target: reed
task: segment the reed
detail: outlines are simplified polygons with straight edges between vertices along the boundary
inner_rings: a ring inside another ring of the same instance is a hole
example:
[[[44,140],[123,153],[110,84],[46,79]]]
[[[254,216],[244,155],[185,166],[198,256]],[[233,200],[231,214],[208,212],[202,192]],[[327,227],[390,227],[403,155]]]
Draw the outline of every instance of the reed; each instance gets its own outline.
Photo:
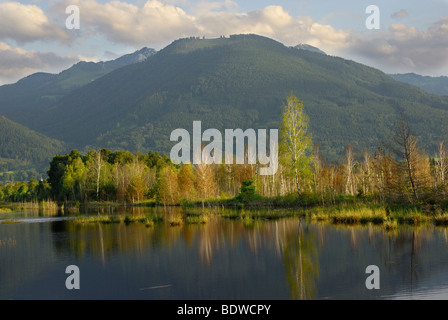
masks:
[[[209,222],[209,216],[205,214],[200,214],[202,215],[187,215],[184,220],[184,223],[187,224],[205,224]]]
[[[182,216],[178,214],[173,214],[168,218],[168,222],[170,226],[181,226],[183,223],[184,222]]]
[[[255,219],[253,219],[250,215],[246,215],[242,217],[241,221],[244,227],[247,228],[253,228],[255,225]]]
[[[155,226],[155,224],[153,220],[149,218],[148,217],[145,221],[145,223],[144,223],[147,228],[151,228]]]
[[[442,213],[444,214],[440,214],[434,217],[434,222],[436,226],[448,226],[448,213]]]
[[[370,223],[377,224],[383,224],[387,217],[385,208],[377,207],[344,207],[339,210],[331,212],[329,216],[332,223],[337,224],[366,224]]]
[[[388,219],[384,221],[384,228],[388,231],[392,231],[397,229],[398,228],[398,224],[397,220],[393,219]]]

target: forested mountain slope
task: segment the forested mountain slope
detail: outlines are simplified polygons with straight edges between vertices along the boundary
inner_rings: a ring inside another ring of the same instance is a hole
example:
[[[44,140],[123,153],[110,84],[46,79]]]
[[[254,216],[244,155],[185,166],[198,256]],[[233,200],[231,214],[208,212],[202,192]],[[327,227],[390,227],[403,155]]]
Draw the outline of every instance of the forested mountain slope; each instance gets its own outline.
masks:
[[[177,128],[184,128],[190,131],[194,120],[201,120],[203,129],[210,128],[277,128],[280,120],[281,107],[287,95],[292,91],[300,99],[304,101],[305,111],[310,116],[310,129],[313,133],[313,140],[320,143],[327,158],[333,160],[338,159],[342,154],[346,144],[353,143],[356,150],[361,151],[365,148],[376,148],[382,141],[390,136],[392,125],[398,113],[403,112],[409,118],[413,132],[419,137],[424,147],[430,150],[441,139],[447,137],[448,99],[428,93],[414,86],[396,81],[381,71],[349,60],[285,46],[271,39],[254,35],[241,35],[211,40],[194,38],[177,40],[143,63],[131,65],[118,69],[71,93],[49,106],[36,120],[35,129],[53,137],[82,147],[86,145],[145,152],[151,149],[168,153],[173,144],[169,139],[170,132]]]
[[[14,121],[18,122],[32,128],[39,127],[39,123],[36,122],[36,116],[42,112],[42,108],[45,108],[55,103],[70,92],[91,82],[118,68],[144,61],[154,55],[157,51],[145,47],[133,53],[122,56],[114,60],[94,63],[82,61],[63,71],[58,74],[42,73],[36,73],[26,77],[13,84],[0,86],[0,115],[3,115]]]
[[[420,75],[413,73],[409,73],[405,74],[393,74],[391,75],[395,80],[405,82],[418,87],[430,93],[448,96],[448,77],[446,76],[437,77],[425,76]]]
[[[31,130],[0,115],[0,181],[12,180],[12,177],[5,177],[6,173],[19,170],[24,172],[34,168],[32,177],[36,178],[40,175],[43,177],[49,162],[54,155],[66,150],[65,144],[57,140],[49,138],[41,134]],[[19,176],[15,176],[15,180],[23,175],[22,172]]]

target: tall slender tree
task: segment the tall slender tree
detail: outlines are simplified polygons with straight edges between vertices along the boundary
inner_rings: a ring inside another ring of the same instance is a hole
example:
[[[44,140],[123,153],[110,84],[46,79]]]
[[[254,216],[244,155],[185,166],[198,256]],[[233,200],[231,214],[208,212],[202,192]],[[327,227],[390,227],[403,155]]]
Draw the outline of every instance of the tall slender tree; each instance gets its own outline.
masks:
[[[411,134],[409,123],[401,113],[395,124],[394,133],[392,137],[392,143],[390,147],[397,157],[399,161],[398,163],[406,181],[407,187],[411,194],[411,198],[415,201],[419,200],[421,188],[417,169],[420,159],[419,150],[417,146],[417,138]]]
[[[300,196],[302,191],[301,184],[304,178],[309,177],[312,173],[313,150],[312,135],[308,131],[309,118],[305,113],[303,109],[303,102],[298,99],[292,92],[287,98],[287,102],[283,109],[281,125],[281,132],[280,151],[282,155],[282,161],[290,173],[294,178],[298,195]]]

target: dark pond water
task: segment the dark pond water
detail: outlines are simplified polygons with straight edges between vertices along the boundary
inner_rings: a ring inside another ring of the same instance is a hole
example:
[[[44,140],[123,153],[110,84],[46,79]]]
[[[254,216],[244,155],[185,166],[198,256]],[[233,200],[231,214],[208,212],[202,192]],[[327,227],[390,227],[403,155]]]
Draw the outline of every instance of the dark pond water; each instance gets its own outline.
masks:
[[[400,227],[396,232],[388,232],[378,226],[335,226],[328,223],[313,223],[297,218],[272,221],[258,221],[248,227],[240,220],[232,220],[213,215],[206,225],[170,226],[166,221],[149,228],[140,223],[121,224],[77,224],[68,216],[44,216],[36,212],[0,214],[0,218],[22,220],[17,224],[0,224],[0,299],[143,299],[236,300],[347,299],[448,299],[448,229],[429,225],[418,227]],[[380,290],[368,290],[365,283],[368,276],[365,269],[370,265],[377,265],[380,271]],[[68,265],[79,266],[80,290],[67,290],[65,283],[70,275],[65,273]],[[134,208],[132,212],[122,212],[118,214],[157,213],[167,217],[180,208]]]

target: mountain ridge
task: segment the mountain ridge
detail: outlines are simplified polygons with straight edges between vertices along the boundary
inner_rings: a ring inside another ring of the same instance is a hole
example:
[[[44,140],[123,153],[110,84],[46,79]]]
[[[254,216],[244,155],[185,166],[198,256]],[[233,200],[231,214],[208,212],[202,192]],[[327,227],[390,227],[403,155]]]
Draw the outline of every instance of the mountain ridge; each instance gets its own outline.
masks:
[[[132,64],[142,62],[149,58],[157,52],[153,49],[145,47],[132,53],[124,55],[116,59],[107,61],[93,62],[80,61],[69,68],[57,74],[38,72],[23,78],[13,84],[0,86],[0,113],[12,120],[34,129],[34,119],[41,110],[74,90],[83,86],[99,78],[116,69]]]
[[[395,80],[411,84],[416,86],[430,93],[439,95],[443,95],[448,96],[448,76],[431,77],[433,76],[423,76],[418,74],[412,73],[406,73],[404,74],[391,74],[390,76],[394,78]]]
[[[6,181],[10,179],[15,180],[20,180],[28,176],[32,171],[31,178],[37,178],[45,176],[47,166],[52,157],[58,153],[67,151],[67,146],[63,142],[47,137],[42,134],[32,130],[1,115],[0,116],[0,181]],[[15,175],[4,176],[4,172],[12,172],[17,171],[22,171]]]
[[[45,117],[48,121],[42,130],[49,136],[72,142],[80,146],[87,144],[112,148],[127,147],[134,151],[145,151],[149,149],[166,152],[170,149],[169,133],[176,128],[190,127],[193,120],[203,120],[204,125],[221,130],[234,127],[278,127],[281,109],[286,96],[292,91],[303,101],[310,118],[310,126],[315,135],[316,141],[326,145],[322,148],[334,159],[343,151],[344,145],[353,142],[361,149],[377,146],[391,134],[390,128],[397,114],[404,110],[417,130],[416,134],[425,140],[434,139],[436,134],[441,138],[447,133],[440,120],[448,111],[448,100],[431,95],[416,87],[396,81],[382,71],[345,59],[287,47],[275,40],[255,35],[237,35],[226,38],[205,40],[196,38],[180,39],[161,50],[149,60],[137,66],[133,65],[118,69],[72,93],[51,107]],[[428,134],[421,126],[436,128],[440,132]],[[72,120],[68,125],[60,121],[68,114]],[[378,132],[373,120],[379,121],[383,132]],[[82,134],[78,134],[78,127],[83,127]]]

